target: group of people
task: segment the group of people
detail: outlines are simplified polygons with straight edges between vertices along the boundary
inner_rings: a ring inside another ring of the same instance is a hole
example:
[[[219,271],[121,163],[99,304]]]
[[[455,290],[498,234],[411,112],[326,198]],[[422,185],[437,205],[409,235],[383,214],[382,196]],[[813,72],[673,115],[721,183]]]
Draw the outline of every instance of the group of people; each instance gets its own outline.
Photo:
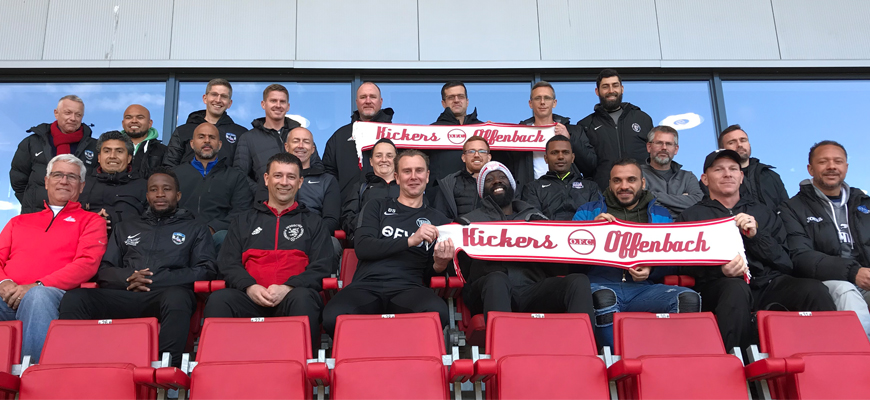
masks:
[[[314,347],[318,346],[321,326],[332,335],[338,315],[438,312],[444,325],[448,325],[448,305],[425,285],[431,276],[453,274],[454,242],[440,238],[437,226],[457,222],[560,220],[564,221],[621,220],[642,223],[706,220],[733,216],[742,236],[746,258],[738,256],[720,267],[641,266],[631,269],[521,261],[484,261],[456,254],[464,278],[463,300],[475,314],[492,311],[585,313],[591,317],[600,346],[612,344],[613,313],[623,311],[669,312],[715,312],[726,347],[746,347],[753,341],[752,312],[762,309],[804,311],[853,310],[870,333],[870,315],[865,297],[870,283],[870,196],[844,183],[848,167],[846,149],[835,141],[820,141],[809,150],[808,178],[791,200],[774,169],[752,157],[747,133],[737,124],[719,134],[719,149],[706,156],[700,179],[673,160],[679,149],[679,133],[670,126],[653,126],[651,118],[638,107],[622,101],[624,87],[617,71],[603,70],[595,83],[600,104],[576,125],[552,112],[557,103],[554,87],[545,81],[532,86],[529,103],[533,116],[520,124],[555,127],[543,152],[493,151],[483,136],[469,136],[461,150],[398,150],[391,140],[381,139],[359,159],[352,135],[354,121],[391,122],[394,110],[383,109],[379,87],[368,81],[358,88],[351,122],[334,132],[320,158],[311,133],[288,116],[288,90],[277,83],[266,87],[261,104],[265,114],[248,129],[234,123],[227,113],[232,103],[232,84],[220,78],[210,81],[202,98],[206,110],[196,111],[172,133],[168,146],[160,142],[147,108],[134,104],[125,109],[121,131],[107,131],[95,139],[83,120],[85,103],[74,94],[62,97],[55,111],[56,122],[36,125],[18,147],[9,176],[23,211],[3,228],[0,239],[0,320],[20,319],[24,324],[23,354],[38,362],[47,327],[52,319],[103,319],[154,316],[160,321],[159,345],[179,365],[195,304],[194,281],[221,278],[227,287],[210,295],[204,317],[308,316]],[[341,248],[332,233],[343,229],[360,262],[352,282],[324,305],[321,280],[337,272]],[[441,91],[443,111],[434,124],[461,125],[480,123],[476,110],[468,114],[469,97],[463,82],[451,81]],[[688,273],[697,281],[693,289],[661,284],[663,276]],[[87,281],[97,282],[98,289],[79,287]]]

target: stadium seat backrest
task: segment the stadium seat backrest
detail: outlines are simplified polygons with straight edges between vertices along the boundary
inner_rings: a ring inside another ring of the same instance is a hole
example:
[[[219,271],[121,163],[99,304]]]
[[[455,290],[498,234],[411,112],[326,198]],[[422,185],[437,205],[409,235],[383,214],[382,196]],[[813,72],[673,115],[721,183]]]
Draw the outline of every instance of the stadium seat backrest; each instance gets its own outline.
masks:
[[[333,357],[337,361],[350,359],[392,357],[440,357],[445,354],[445,344],[440,319],[437,312],[391,315],[343,315],[338,317],[334,337]]]
[[[487,351],[492,357],[497,359],[504,356],[522,354],[549,355],[597,355],[597,350],[589,317],[585,314],[537,314],[523,313],[489,312],[488,316],[486,345]]]
[[[20,363],[21,357],[22,325],[22,321],[5,321],[0,323],[0,371],[7,372],[11,372],[12,365]]]
[[[798,353],[870,353],[870,343],[855,313],[851,311],[810,312],[785,312],[759,311],[757,315],[758,320],[761,352],[769,353],[771,357],[789,357]]]
[[[635,358],[646,355],[703,355],[722,354],[726,353],[719,329],[714,315],[710,312],[679,314],[664,314],[621,312],[614,314],[614,354],[627,358]]]
[[[294,317],[257,318],[206,318],[196,358],[197,362],[267,361],[295,360],[304,363],[306,359],[312,358],[308,317],[296,316]]]
[[[41,365],[61,364],[126,363],[145,367],[150,366],[152,361],[158,360],[158,323],[156,318],[139,318],[133,319],[98,320],[53,320],[48,330],[40,361]]]
[[[342,254],[340,274],[339,278],[342,282],[342,286],[345,287],[351,283],[359,262],[352,247],[348,249],[344,249]]]

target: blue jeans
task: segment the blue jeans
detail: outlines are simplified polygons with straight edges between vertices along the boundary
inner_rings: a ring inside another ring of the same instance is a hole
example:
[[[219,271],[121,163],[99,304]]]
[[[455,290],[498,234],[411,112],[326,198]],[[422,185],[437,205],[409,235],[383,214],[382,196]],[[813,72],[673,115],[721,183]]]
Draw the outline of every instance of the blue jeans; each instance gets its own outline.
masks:
[[[613,346],[613,324],[612,313],[619,312],[642,312],[665,313],[678,313],[680,309],[680,294],[689,292],[697,296],[697,308],[691,311],[700,312],[700,296],[689,288],[645,282],[600,283],[591,283],[591,289],[595,307],[595,322],[597,339],[600,346]],[[598,300],[601,296],[596,296],[596,292],[608,289],[615,297],[613,304],[602,307]]]
[[[22,349],[21,356],[30,355],[32,363],[38,363],[49,326],[51,321],[58,318],[58,308],[65,291],[54,287],[34,286],[25,295],[22,299],[17,310],[13,310],[4,302],[0,300],[0,320],[5,321],[18,320],[22,321],[23,326]]]

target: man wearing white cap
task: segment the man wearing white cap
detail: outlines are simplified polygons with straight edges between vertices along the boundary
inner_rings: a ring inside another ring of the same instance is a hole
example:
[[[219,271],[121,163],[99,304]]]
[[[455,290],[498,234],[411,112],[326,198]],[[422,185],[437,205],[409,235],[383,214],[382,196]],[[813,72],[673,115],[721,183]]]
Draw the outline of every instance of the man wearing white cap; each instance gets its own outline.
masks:
[[[494,311],[517,312],[555,312],[586,313],[594,321],[590,284],[586,275],[579,273],[568,274],[566,265],[534,262],[472,260],[464,256],[460,261],[462,272],[468,281],[463,290],[463,299],[473,313]],[[523,201],[514,199],[516,183],[510,171],[500,162],[488,162],[481,170],[477,179],[477,190],[482,200],[478,208],[459,218],[461,223],[497,221],[530,221],[547,219],[540,211]]]

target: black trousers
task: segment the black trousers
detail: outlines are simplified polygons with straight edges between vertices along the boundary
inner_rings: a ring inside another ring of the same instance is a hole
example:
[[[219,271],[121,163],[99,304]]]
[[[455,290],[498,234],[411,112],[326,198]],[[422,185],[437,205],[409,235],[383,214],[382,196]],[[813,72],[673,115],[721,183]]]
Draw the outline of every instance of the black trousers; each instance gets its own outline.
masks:
[[[469,284],[463,292],[463,298],[470,310],[476,314],[482,312],[487,316],[489,311],[557,313],[585,313],[589,316],[594,328],[594,312],[590,284],[587,275],[576,273],[562,277],[550,277],[536,283],[521,287],[512,286],[506,273],[502,272],[491,272]]]
[[[195,308],[195,295],[191,288],[174,286],[143,292],[109,289],[75,289],[67,292],[63,297],[59,306],[59,319],[112,319],[156,317],[160,323],[159,336],[159,351],[171,353],[173,366],[180,366],[182,357],[189,332],[190,320]]]
[[[309,320],[313,350],[319,349],[320,317],[323,306],[322,299],[319,292],[309,288],[298,287],[291,290],[276,307],[264,307],[257,304],[243,291],[231,288],[223,289],[212,293],[209,297],[204,310],[204,318],[246,318],[269,317],[298,316],[307,316]]]
[[[371,282],[361,282],[355,281],[338,292],[329,302],[326,306],[323,313],[323,322],[324,328],[330,335],[334,334],[337,316],[348,314],[398,314],[428,312],[439,312],[442,327],[447,325],[449,321],[448,307],[445,301],[434,293],[432,289],[421,286],[388,284]]]
[[[742,278],[721,278],[695,286],[693,289],[700,293],[702,298],[702,311],[711,311],[716,315],[721,335],[727,349],[738,346],[743,350],[756,341],[757,332],[752,325],[752,312],[759,310],[806,311],[832,311],[836,309],[826,286],[820,280],[799,278],[787,275],[781,275],[774,278],[760,291],[752,291]]]

